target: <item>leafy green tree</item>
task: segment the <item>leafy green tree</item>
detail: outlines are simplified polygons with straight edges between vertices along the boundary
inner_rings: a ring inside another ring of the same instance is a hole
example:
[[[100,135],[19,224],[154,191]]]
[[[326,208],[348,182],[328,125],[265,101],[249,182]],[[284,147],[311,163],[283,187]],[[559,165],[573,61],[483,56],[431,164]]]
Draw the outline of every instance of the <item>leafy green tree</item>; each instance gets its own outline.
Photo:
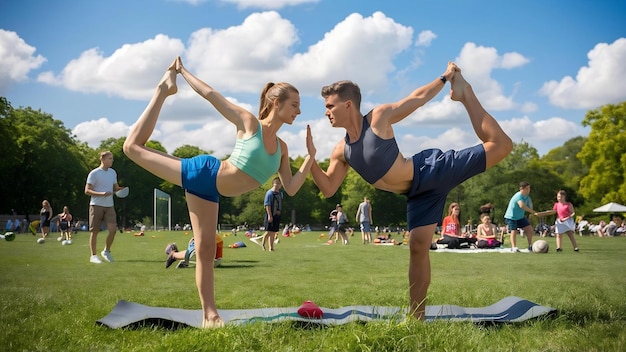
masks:
[[[626,204],[626,101],[616,105],[609,104],[588,112],[582,122],[583,126],[591,126],[591,131],[578,156],[585,166],[589,167],[589,173],[583,177],[580,183],[580,192],[587,201],[598,206],[608,202],[617,202],[621,204]]]
[[[77,218],[86,218],[85,206],[80,206],[83,197],[87,166],[84,154],[86,148],[78,142],[69,129],[64,126],[62,121],[54,119],[52,115],[30,108],[13,109],[4,98],[0,103],[0,111],[3,130],[0,134],[7,139],[3,143],[3,172],[2,193],[7,202],[3,202],[7,208],[13,208],[19,213],[38,214],[43,199],[48,199],[56,212],[60,212],[66,204]]]
[[[577,136],[565,142],[562,147],[557,147],[549,151],[541,160],[547,163],[549,167],[562,177],[565,185],[571,189],[578,189],[581,179],[588,173],[588,169],[577,156],[586,142],[587,137]]]

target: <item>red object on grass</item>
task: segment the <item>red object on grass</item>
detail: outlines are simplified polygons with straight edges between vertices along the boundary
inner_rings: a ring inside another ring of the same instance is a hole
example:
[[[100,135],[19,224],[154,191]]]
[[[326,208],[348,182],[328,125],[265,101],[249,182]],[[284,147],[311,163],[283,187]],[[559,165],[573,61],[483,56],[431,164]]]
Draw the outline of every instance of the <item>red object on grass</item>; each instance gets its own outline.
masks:
[[[307,318],[312,318],[321,319],[323,316],[323,312],[319,306],[313,302],[307,300],[302,303],[297,312],[300,316]]]

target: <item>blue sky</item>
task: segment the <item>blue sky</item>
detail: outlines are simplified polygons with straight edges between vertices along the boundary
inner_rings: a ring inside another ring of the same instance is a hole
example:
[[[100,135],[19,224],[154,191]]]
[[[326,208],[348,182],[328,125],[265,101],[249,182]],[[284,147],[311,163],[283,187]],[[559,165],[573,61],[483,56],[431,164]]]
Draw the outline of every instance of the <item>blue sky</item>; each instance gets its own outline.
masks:
[[[278,135],[287,142],[292,157],[306,154],[304,138],[306,124],[311,125],[318,151],[317,159],[324,160],[345,131],[330,127],[319,92],[323,85],[347,78],[360,84],[363,95],[362,113],[381,103],[396,101],[442,74],[449,60],[457,62],[483,104],[516,142],[527,141],[543,155],[573,137],[590,132],[580,124],[588,110],[626,100],[626,1],[540,0],[517,1],[327,0],[109,0],[105,1],[61,0],[3,0],[0,15],[0,92],[16,107],[31,107],[50,114],[62,121],[81,140],[96,148],[102,139],[125,136],[147,104],[164,71],[178,54],[187,68],[230,99],[256,113],[260,91],[267,81],[293,83],[301,92],[302,113],[293,125],[283,127]],[[236,130],[179,77],[179,93],[168,99],[152,138],[161,142],[170,153],[183,144],[196,145],[221,157],[232,152]],[[450,101],[447,89],[396,126],[396,138],[405,157],[425,148],[458,149],[478,143],[461,103]]]

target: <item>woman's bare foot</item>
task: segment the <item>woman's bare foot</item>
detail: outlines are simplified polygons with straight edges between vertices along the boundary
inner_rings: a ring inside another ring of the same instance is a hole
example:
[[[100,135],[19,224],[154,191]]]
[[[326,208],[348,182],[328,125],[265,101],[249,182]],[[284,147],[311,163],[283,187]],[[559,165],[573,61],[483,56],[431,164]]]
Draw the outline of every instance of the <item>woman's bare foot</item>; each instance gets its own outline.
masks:
[[[176,77],[177,75],[175,67],[175,64],[172,64],[168,70],[164,75],[161,80],[159,84],[159,88],[161,88],[168,96],[177,93]]]
[[[204,318],[202,328],[205,329],[214,329],[224,327],[225,324],[223,320],[218,316],[217,316],[210,319]]]
[[[471,88],[470,84],[464,79],[460,71],[456,71],[451,81],[451,99],[455,101],[462,101],[465,97],[465,93],[464,93],[466,89]]]

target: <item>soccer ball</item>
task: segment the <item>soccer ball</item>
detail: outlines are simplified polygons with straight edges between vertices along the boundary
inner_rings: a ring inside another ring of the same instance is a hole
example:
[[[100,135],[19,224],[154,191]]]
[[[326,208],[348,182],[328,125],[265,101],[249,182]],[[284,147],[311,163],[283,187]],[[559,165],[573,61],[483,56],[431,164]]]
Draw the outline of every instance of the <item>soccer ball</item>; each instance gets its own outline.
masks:
[[[13,241],[15,238],[15,234],[12,232],[7,232],[6,234],[5,232],[4,239],[7,241]]]
[[[538,240],[534,242],[532,246],[532,251],[535,253],[547,253],[549,249],[549,245],[547,241],[543,240]]]
[[[39,238],[38,240],[37,238],[37,243],[40,244],[46,243],[45,242],[44,238]]]
[[[72,243],[72,241],[73,240],[70,239],[66,240],[66,244],[69,245],[73,244]]]

